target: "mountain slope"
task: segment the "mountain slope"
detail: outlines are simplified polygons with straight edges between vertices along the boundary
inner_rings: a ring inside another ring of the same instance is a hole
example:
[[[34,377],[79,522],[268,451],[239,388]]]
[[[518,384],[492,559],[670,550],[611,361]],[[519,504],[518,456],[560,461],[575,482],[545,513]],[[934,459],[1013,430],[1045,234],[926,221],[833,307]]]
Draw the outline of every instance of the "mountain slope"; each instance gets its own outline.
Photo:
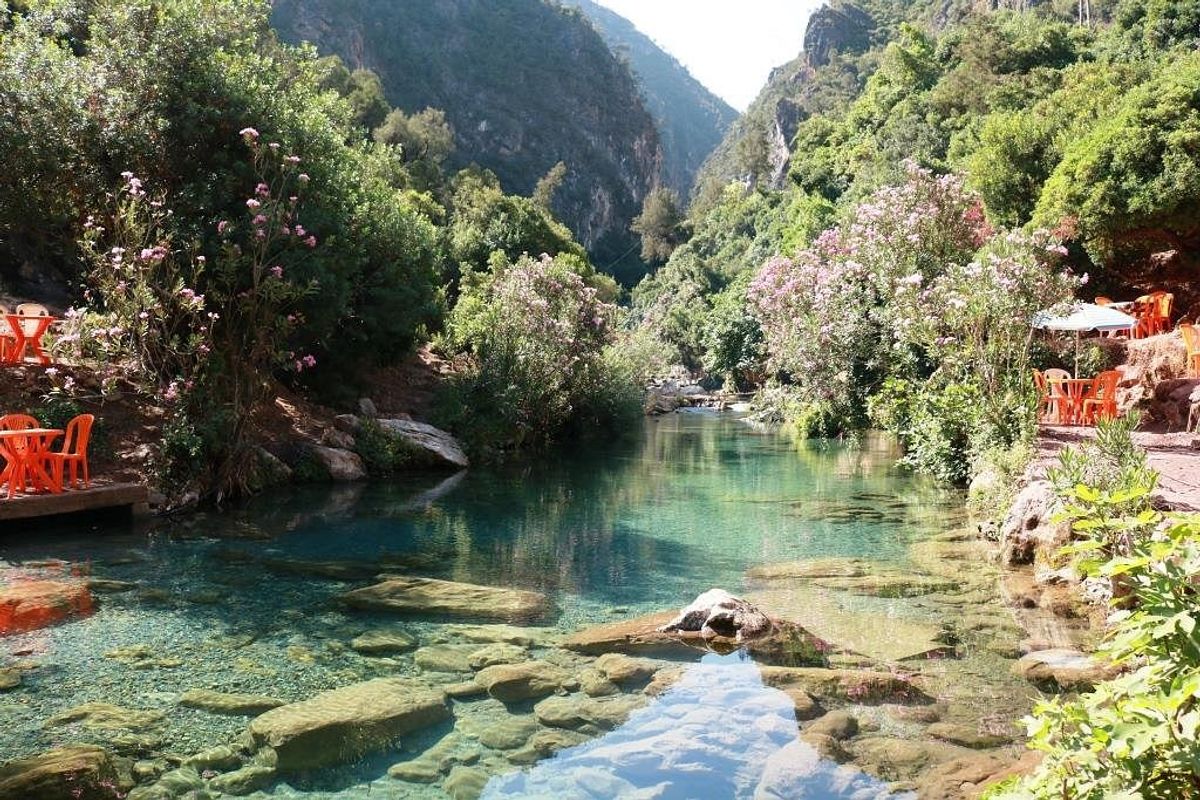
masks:
[[[629,250],[634,241],[628,227],[648,191],[658,183],[663,155],[653,119],[643,106],[630,71],[614,57],[602,39],[580,14],[539,0],[507,0],[502,4],[475,0],[277,0],[271,22],[286,41],[311,41],[322,53],[335,53],[353,68],[365,67],[380,75],[389,103],[410,112],[433,106],[444,110],[456,133],[456,167],[477,163],[496,172],[507,191],[525,194],[560,160],[567,164],[569,173],[555,196],[554,210],[603,266]]]
[[[657,123],[664,154],[663,183],[684,198],[688,196],[700,167],[722,140],[739,113],[727,103],[712,93],[689,73],[687,69],[625,18],[592,0],[564,0],[564,5],[576,6],[585,14],[618,57],[627,60],[635,75],[644,103]]]

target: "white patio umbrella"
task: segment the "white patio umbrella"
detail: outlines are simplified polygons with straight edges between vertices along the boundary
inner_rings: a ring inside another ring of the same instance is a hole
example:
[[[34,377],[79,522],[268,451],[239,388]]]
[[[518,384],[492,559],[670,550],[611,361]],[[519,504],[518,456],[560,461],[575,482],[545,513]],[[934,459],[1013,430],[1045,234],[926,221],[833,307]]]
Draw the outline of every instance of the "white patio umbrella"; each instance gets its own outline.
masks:
[[[1048,311],[1042,311],[1034,316],[1033,326],[1041,329],[1058,331],[1075,332],[1076,340],[1075,374],[1078,375],[1080,335],[1083,331],[1107,331],[1130,330],[1137,325],[1137,319],[1115,308],[1087,303],[1077,303],[1067,314],[1058,314]]]

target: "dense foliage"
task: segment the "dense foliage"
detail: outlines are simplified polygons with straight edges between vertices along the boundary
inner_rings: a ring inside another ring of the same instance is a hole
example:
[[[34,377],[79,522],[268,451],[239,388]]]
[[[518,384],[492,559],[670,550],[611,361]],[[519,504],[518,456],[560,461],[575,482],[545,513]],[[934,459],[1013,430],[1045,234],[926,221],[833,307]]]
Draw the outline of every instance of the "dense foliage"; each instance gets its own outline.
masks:
[[[1145,456],[1131,443],[1129,425],[1105,424],[1098,442],[1089,449],[1105,463],[1096,486],[1082,484],[1059,489],[1078,540],[1064,550],[1081,570],[1108,584],[1112,594],[1109,636],[1097,654],[1123,673],[1076,698],[1042,700],[1026,720],[1032,746],[1046,756],[1031,776],[991,793],[990,797],[1066,797],[1086,799],[1139,798],[1154,800],[1194,796],[1200,775],[1197,733],[1200,728],[1200,633],[1197,629],[1198,606],[1194,577],[1200,568],[1200,520],[1194,514],[1166,520],[1149,506],[1149,498],[1156,476],[1145,467]],[[1068,456],[1061,467],[1060,476],[1075,474],[1079,462]]]
[[[525,256],[511,263],[498,253],[489,270],[469,273],[463,276],[461,297],[449,319],[448,337],[452,346],[469,354],[469,366],[456,375],[442,394],[441,421],[464,434],[475,453],[494,457],[517,448],[544,445],[559,438],[569,428],[584,431],[608,425],[631,406],[621,403],[623,393],[628,399],[632,387],[605,357],[605,350],[615,339],[618,308],[604,300],[578,268],[578,261],[569,257],[535,259]],[[634,397],[632,412],[639,410]]]

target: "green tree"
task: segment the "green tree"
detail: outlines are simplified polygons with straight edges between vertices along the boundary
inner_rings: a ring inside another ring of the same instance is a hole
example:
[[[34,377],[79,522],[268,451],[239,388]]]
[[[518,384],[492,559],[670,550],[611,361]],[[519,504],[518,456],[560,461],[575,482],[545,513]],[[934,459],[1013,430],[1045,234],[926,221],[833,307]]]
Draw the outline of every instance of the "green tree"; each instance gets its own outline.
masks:
[[[684,218],[679,208],[678,198],[673,191],[665,188],[657,188],[649,193],[643,203],[642,213],[634,219],[631,227],[641,238],[642,245],[641,252],[642,259],[648,263],[659,264],[666,262],[683,239],[682,225]]]

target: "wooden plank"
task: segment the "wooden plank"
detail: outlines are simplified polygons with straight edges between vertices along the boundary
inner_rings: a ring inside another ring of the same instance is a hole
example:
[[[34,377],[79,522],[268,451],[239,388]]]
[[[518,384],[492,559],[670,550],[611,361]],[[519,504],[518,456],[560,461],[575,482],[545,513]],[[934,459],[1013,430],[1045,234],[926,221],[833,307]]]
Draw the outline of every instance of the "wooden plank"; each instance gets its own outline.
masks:
[[[60,494],[21,495],[11,500],[4,498],[0,500],[0,521],[37,518],[90,511],[128,507],[135,512],[147,503],[148,491],[145,486],[134,484],[115,484],[104,486],[99,486],[84,490],[67,490]]]

